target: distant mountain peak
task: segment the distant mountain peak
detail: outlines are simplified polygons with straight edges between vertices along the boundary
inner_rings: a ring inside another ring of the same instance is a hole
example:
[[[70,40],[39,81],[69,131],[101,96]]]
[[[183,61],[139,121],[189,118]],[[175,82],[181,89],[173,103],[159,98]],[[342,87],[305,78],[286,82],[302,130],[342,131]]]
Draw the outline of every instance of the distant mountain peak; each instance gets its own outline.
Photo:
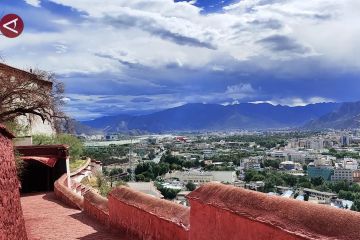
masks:
[[[340,105],[340,107],[329,113],[325,114],[317,119],[309,122],[305,126],[305,128],[310,129],[324,129],[328,128],[337,129],[341,129],[360,128],[360,101],[356,102],[347,102]]]
[[[242,103],[224,106],[219,104],[191,103],[149,114],[137,116],[123,115],[102,117],[91,121],[81,122],[88,126],[108,132],[123,132],[135,130],[146,132],[161,132],[184,131],[206,131],[219,130],[262,129],[289,128],[302,126],[313,119],[317,119],[322,116],[332,112],[339,108],[340,104],[336,103],[322,103],[299,107],[291,107],[279,105],[275,106],[268,103],[255,104],[251,103]]]

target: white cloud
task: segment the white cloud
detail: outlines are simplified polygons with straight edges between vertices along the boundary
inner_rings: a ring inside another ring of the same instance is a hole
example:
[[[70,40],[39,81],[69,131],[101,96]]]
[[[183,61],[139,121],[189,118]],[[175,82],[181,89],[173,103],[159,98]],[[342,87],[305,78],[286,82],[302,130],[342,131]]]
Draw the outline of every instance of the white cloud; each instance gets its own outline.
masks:
[[[164,81],[174,82],[174,89],[193,82],[203,80],[205,89],[212,85],[212,92],[203,92],[198,89],[187,96],[167,95],[145,96],[155,98],[154,102],[147,103],[146,108],[157,106],[171,106],[180,102],[229,102],[247,100],[261,93],[255,82],[260,80],[246,76],[246,70],[255,72],[276,70],[281,77],[291,75],[297,76],[309,70],[300,64],[307,59],[320,58],[323,65],[336,66],[345,71],[350,68],[360,69],[360,25],[355,23],[360,21],[360,2],[356,0],[283,0],[279,1],[257,0],[242,0],[224,8],[222,12],[207,14],[202,14],[200,8],[194,6],[194,1],[175,2],[171,0],[132,0],[128,1],[100,0],[85,1],[81,0],[49,0],[55,3],[73,8],[85,16],[74,21],[58,14],[53,16],[54,31],[42,31],[41,27],[25,31],[21,37],[14,39],[1,38],[0,51],[10,64],[20,67],[37,67],[65,75],[80,73],[90,77],[105,73],[107,77],[120,84],[134,83],[145,86],[155,86],[160,89],[165,88]],[[281,99],[270,99],[271,104],[299,105],[330,100],[318,98],[299,98],[289,97]],[[197,73],[207,71],[216,76],[210,79]],[[33,6],[40,6],[40,0],[25,0]],[[299,62],[290,68],[286,66],[287,61]],[[230,74],[235,75],[236,80],[227,81]],[[239,67],[243,63],[244,75]],[[99,92],[106,86],[98,86]],[[184,69],[178,72],[170,69]],[[183,94],[189,90],[184,87]],[[128,102],[124,102],[122,106],[127,106]],[[321,81],[327,82],[325,76]]]
[[[24,0],[26,3],[35,7],[40,7],[41,5],[41,1],[39,0]]]
[[[320,97],[313,97],[305,99],[296,97],[294,98],[285,98],[275,99],[263,101],[257,101],[249,102],[256,104],[266,103],[276,106],[274,105],[292,106],[290,107],[299,106],[305,106],[311,104],[322,103],[335,102],[333,99]]]
[[[334,0],[285,0],[281,1],[243,0],[224,8],[224,12],[202,15],[199,8],[188,2],[174,2],[170,0],[136,0],[128,1],[94,0],[90,3],[80,0],[50,0],[56,3],[71,7],[88,14],[86,21],[79,23],[60,18],[52,21],[61,26],[59,32],[29,33],[14,41],[3,40],[0,48],[5,54],[20,47],[27,51],[28,58],[21,53],[9,60],[15,62],[30,62],[50,70],[59,70],[63,73],[72,71],[81,72],[119,71],[119,61],[128,61],[118,54],[126,50],[131,61],[145,66],[156,67],[168,66],[175,63],[180,67],[199,69],[207,67],[216,71],[227,71],[231,65],[228,61],[246,61],[254,58],[265,59],[254,63],[262,68],[272,68],[266,64],[266,59],[281,60],[281,61],[316,56],[320,56],[334,64],[360,68],[360,61],[357,54],[360,50],[360,26],[353,24],[360,21],[360,4],[355,0],[338,1]],[[54,46],[62,41],[73,50],[63,56],[56,62],[52,59],[49,46]],[[39,6],[40,0],[26,0],[30,4]],[[99,53],[113,58],[100,58]]]
[[[256,92],[251,85],[252,84],[240,84],[236,85],[228,86],[226,92],[225,91],[226,96],[227,96],[235,100],[239,100],[249,96],[255,93]]]

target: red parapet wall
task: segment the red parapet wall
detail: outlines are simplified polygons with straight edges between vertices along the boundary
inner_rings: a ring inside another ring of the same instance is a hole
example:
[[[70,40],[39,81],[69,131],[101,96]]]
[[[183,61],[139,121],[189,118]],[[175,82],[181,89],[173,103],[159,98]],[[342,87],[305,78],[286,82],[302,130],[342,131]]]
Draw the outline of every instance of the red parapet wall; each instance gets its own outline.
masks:
[[[13,135],[7,131],[4,127],[0,125],[0,240],[26,240],[27,238],[25,226],[20,200],[19,188],[20,184],[17,177],[17,174],[12,141]]]
[[[189,231],[189,208],[164,200],[155,198],[146,194],[138,192],[126,187],[122,187],[114,190],[109,194],[109,207],[110,227],[113,227],[142,239],[155,240],[187,240]]]
[[[109,225],[109,216],[108,199],[103,197],[96,193],[92,191],[88,191],[88,192],[84,194],[84,202],[83,206],[84,208],[84,212],[91,217],[95,219],[104,225],[108,227]]]
[[[188,195],[191,207],[190,220],[191,229],[190,234],[190,240],[233,240],[237,239],[246,240],[277,240],[326,239],[349,240],[360,239],[360,214],[347,210],[339,210],[331,207],[290,199],[273,196],[269,196],[265,194],[220,184],[210,183],[199,188]]]
[[[57,180],[54,185],[54,192],[57,198],[66,204],[72,207],[77,208],[82,210],[84,207],[84,201],[83,197],[77,194],[69,188],[67,186],[67,175],[65,174]]]

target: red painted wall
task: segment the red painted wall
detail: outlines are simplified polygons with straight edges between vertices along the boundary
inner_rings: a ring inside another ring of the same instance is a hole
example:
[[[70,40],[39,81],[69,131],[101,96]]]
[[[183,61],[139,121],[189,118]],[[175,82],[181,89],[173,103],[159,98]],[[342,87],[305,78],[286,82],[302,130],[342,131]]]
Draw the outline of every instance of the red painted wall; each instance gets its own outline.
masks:
[[[190,221],[190,240],[233,240],[237,239],[246,240],[275,240],[326,239],[349,240],[360,239],[360,213],[355,212],[348,210],[340,210],[333,207],[310,203],[281,197],[273,196],[257,192],[220,184],[211,183],[202,186],[191,193],[187,196],[191,206]]]
[[[6,131],[4,127],[0,125],[0,240],[20,240],[27,239],[25,224],[22,211],[20,200],[19,186],[20,186],[17,176],[13,147],[11,139],[13,136]]]
[[[109,216],[108,199],[102,197],[98,194],[92,191],[88,191],[88,192],[84,194],[84,212],[91,217],[95,219],[101,223],[106,226],[109,226]]]
[[[228,211],[208,205],[204,205],[194,200],[189,201],[191,205],[190,222],[191,227],[190,236],[190,240],[269,240],[299,240],[304,238],[294,236],[269,225],[263,224],[256,221],[253,221],[248,218],[238,216],[238,215]]]
[[[83,209],[84,200],[83,197],[77,194],[73,191],[67,187],[67,175],[65,174],[57,180],[54,185],[54,192],[57,198],[66,204],[74,208]]]
[[[189,209],[180,205],[164,200],[154,198],[154,197],[132,190],[129,188],[123,187],[113,190],[109,195],[109,204],[110,226],[116,228],[129,234],[139,237],[140,239],[155,240],[188,240],[188,225]]]

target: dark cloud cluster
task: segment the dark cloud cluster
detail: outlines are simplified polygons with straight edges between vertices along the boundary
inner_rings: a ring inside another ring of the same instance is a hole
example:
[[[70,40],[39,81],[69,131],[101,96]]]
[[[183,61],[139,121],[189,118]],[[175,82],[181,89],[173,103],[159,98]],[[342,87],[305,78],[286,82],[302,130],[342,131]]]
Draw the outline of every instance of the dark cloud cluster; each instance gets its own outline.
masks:
[[[186,45],[196,47],[202,47],[214,50],[217,48],[209,41],[211,40],[207,41],[201,40],[197,38],[188,36],[172,30],[162,25],[155,19],[150,17],[142,16],[119,15],[116,17],[111,17],[109,16],[105,17],[105,21],[115,28],[122,28],[135,27],[140,29],[151,34],[159,37],[165,40],[168,40],[180,45]],[[165,19],[161,19],[166,22],[166,17]]]
[[[273,35],[262,39],[256,42],[263,44],[266,48],[267,47],[273,51],[277,52],[288,51],[294,53],[298,53],[303,54],[311,51],[310,50],[310,49],[297,42],[296,40],[289,38],[291,37],[280,35]]]

